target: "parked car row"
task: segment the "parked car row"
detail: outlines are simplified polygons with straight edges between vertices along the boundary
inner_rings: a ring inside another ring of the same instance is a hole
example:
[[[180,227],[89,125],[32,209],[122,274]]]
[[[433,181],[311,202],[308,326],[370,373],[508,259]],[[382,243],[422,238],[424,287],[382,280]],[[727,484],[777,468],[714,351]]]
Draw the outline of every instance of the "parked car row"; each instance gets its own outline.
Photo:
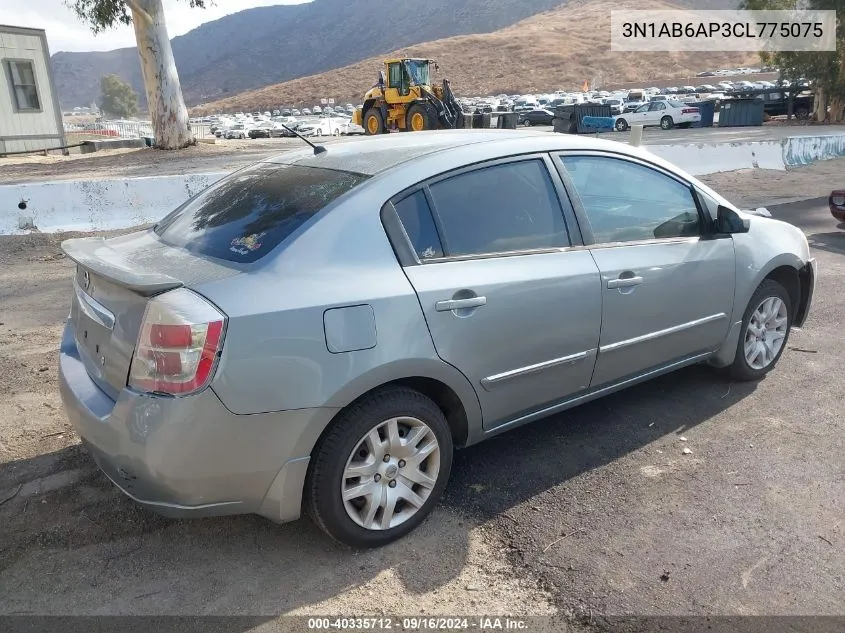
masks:
[[[295,132],[304,136],[333,136],[357,134],[363,134],[363,128],[352,123],[351,117],[341,114],[324,114],[306,117],[284,116],[273,116],[267,119],[262,115],[257,119],[252,116],[235,117],[221,116],[216,118],[209,128],[209,132],[218,138],[231,139],[246,139],[292,137]]]

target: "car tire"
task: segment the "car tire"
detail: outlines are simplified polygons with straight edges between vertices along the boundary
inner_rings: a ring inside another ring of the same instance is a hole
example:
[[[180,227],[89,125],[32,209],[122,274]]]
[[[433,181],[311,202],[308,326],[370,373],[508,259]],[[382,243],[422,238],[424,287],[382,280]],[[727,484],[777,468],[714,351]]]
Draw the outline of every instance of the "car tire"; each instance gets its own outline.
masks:
[[[523,121],[523,125],[527,127],[528,127],[532,126],[532,122],[530,120],[526,119]]]
[[[671,117],[667,115],[662,118],[660,122],[660,127],[664,130],[671,130],[674,126],[674,122]]]
[[[787,345],[792,324],[793,308],[789,294],[781,284],[771,279],[766,279],[759,286],[750,300],[744,314],[741,327],[741,332],[734,361],[727,369],[730,376],[736,381],[755,381],[761,379],[774,368]],[[759,352],[763,357],[755,356]]]
[[[629,127],[628,122],[623,118],[621,118],[616,120],[615,126],[616,130],[620,132],[626,132]]]
[[[803,106],[796,109],[794,113],[797,119],[807,119],[810,113],[809,108]]]
[[[360,399],[338,415],[318,443],[312,455],[305,486],[304,504],[307,512],[323,531],[337,541],[356,548],[380,547],[405,536],[422,522],[437,503],[448,481],[452,464],[453,444],[450,427],[441,409],[430,399],[416,390],[404,387],[390,387],[378,390]],[[417,438],[413,446],[400,444],[410,437]],[[369,493],[358,497],[349,497],[359,489]],[[391,507],[398,511],[387,516],[386,510]],[[363,473],[349,478],[349,473]],[[377,495],[377,508],[372,509]],[[379,445],[372,443],[374,435]]]

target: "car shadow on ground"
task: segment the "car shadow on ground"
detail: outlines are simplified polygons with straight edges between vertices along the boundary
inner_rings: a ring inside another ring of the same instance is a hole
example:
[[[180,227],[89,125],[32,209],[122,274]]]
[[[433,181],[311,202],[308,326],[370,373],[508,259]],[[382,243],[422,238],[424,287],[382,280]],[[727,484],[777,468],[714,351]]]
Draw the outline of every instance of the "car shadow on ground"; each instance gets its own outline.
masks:
[[[756,383],[732,383],[710,367],[694,366],[661,377],[501,435],[458,453],[446,499],[447,507],[467,510],[480,520],[489,519],[550,489],[640,449],[668,435],[681,435],[752,394]]]
[[[452,477],[443,505],[411,536],[385,548],[361,553],[330,542],[308,519],[280,526],[256,516],[177,521],[160,517],[127,500],[93,466],[88,455],[78,444],[57,452],[0,466],[0,500],[15,494],[0,507],[0,585],[10,588],[0,596],[0,613],[76,614],[281,614],[306,605],[319,612],[319,605],[363,584],[389,595],[399,594],[399,585],[412,594],[436,592],[456,581],[473,556],[472,527],[569,480],[636,451],[666,435],[685,432],[752,393],[754,384],[731,384],[706,367],[689,368],[508,433],[457,453]]]
[[[836,254],[845,254],[845,223],[841,223],[838,228],[843,230],[836,232],[818,233],[807,237],[811,248],[830,252]]]

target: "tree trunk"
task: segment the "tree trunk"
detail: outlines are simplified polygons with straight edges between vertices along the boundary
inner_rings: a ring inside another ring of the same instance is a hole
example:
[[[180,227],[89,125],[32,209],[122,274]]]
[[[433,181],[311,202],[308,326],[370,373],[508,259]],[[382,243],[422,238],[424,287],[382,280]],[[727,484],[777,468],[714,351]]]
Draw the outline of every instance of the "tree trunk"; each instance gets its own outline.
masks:
[[[155,139],[155,146],[160,149],[180,149],[195,143],[182,93],[181,87],[166,26],[162,0],[128,0],[128,4],[132,11],[133,22],[147,98]]]
[[[830,123],[841,123],[845,118],[845,98],[841,95],[845,89],[845,53],[840,52],[839,76],[839,80],[837,88],[837,93],[831,98]]]
[[[845,101],[838,98],[832,98],[831,100],[829,117],[830,115],[830,123],[843,123],[843,110],[845,110]]]
[[[820,122],[824,122],[827,115],[827,96],[825,90],[819,86],[815,91],[814,102],[813,120]]]

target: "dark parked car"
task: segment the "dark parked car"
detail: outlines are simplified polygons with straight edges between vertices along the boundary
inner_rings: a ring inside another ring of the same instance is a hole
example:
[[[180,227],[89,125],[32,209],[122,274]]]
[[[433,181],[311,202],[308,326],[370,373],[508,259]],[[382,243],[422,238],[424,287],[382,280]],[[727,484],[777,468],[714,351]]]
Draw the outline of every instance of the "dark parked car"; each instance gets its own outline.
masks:
[[[248,132],[248,136],[253,139],[260,138],[269,138],[282,137],[284,130],[274,125],[264,125],[252,128]]]
[[[553,125],[554,112],[546,109],[536,109],[531,111],[521,113],[519,119],[519,123],[526,126],[539,125]]]
[[[770,116],[784,116],[788,114],[788,97],[787,93],[765,93],[764,113]],[[806,119],[813,112],[814,106],[814,98],[813,94],[802,94],[794,96],[793,113],[798,119]]]

